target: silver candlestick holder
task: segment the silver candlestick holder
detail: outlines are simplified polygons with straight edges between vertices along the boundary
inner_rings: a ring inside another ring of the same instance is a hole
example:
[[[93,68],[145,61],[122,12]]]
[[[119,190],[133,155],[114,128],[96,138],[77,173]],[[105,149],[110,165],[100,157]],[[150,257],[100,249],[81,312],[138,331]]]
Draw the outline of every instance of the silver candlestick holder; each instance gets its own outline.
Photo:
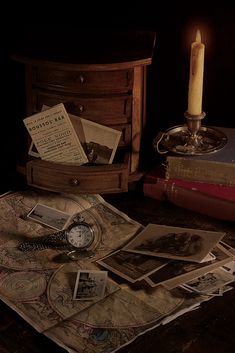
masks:
[[[160,133],[154,138],[153,143],[154,148],[156,149],[158,153],[163,154],[170,152],[178,154],[187,155],[201,155],[209,153],[213,153],[223,148],[227,142],[227,136],[223,132],[216,128],[203,126],[201,124],[202,119],[204,119],[206,114],[203,112],[199,115],[192,115],[187,112],[186,111],[184,115],[188,123],[184,125],[175,126],[165,131]]]

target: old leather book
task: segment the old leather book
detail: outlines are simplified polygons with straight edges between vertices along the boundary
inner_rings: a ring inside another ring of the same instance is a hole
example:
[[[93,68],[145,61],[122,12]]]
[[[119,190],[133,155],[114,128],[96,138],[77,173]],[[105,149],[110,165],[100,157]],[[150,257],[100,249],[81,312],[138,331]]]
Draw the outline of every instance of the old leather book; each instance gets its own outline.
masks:
[[[169,179],[175,178],[185,180],[205,182],[230,186],[235,186],[235,129],[231,128],[225,128],[219,127],[219,129],[227,135],[228,141],[224,148],[216,152],[199,156],[193,156],[171,155],[167,156],[166,161],[166,178]]]
[[[167,179],[164,174],[164,169],[157,167],[145,175],[143,186],[143,191],[145,196],[155,199],[170,202],[180,207],[194,211],[218,219],[230,221],[235,221],[235,187],[217,184],[179,179],[173,178]]]
[[[151,196],[151,193],[155,194],[159,191],[159,195],[166,190],[178,187],[196,192],[202,193],[210,197],[218,198],[224,200],[231,201],[235,202],[235,186],[230,186],[219,184],[198,181],[192,180],[188,180],[173,178],[165,178],[165,171],[162,165],[159,165],[154,168],[145,175],[144,182],[144,190],[147,196]]]

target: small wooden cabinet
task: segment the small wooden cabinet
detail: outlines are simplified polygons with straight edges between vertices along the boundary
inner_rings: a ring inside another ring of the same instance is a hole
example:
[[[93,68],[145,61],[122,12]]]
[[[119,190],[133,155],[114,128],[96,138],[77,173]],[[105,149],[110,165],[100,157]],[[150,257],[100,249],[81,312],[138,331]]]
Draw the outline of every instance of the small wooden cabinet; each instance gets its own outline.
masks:
[[[74,167],[51,163],[36,159],[27,160],[26,167],[27,183],[32,186],[54,191],[81,193],[107,193],[127,191],[129,182],[140,179],[141,174],[139,167],[139,159],[142,133],[146,122],[147,66],[151,64],[155,38],[155,33],[151,32],[130,32],[101,33],[95,40],[95,32],[91,40],[91,34],[79,32],[77,40],[80,45],[78,49],[73,46],[66,50],[61,47],[61,52],[56,54],[50,48],[46,50],[30,50],[27,46],[12,55],[12,59],[24,65],[25,71],[27,116],[31,115],[40,111],[43,104],[51,106],[63,102],[68,112],[86,119],[120,130],[122,134],[115,159],[112,165]],[[79,49],[83,42],[83,49]]]

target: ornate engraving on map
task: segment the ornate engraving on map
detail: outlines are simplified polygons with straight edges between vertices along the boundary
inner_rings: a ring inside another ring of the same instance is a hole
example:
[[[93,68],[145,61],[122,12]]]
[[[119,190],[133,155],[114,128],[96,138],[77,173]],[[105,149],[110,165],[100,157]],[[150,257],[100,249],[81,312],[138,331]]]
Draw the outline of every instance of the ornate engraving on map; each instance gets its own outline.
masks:
[[[66,195],[51,193],[40,190],[30,190],[22,192],[9,194],[0,199],[0,298],[36,329],[41,332],[71,353],[92,353],[115,352],[122,346],[133,340],[139,335],[159,325],[165,320],[169,320],[212,297],[199,295],[190,298],[180,291],[170,291],[162,287],[152,288],[133,286],[123,283],[119,286],[109,279],[104,299],[94,302],[72,301],[73,288],[78,268],[85,270],[99,268],[95,261],[126,245],[142,228],[140,224],[104,201],[99,195]],[[90,257],[82,257],[76,262],[70,263],[64,251],[48,249],[43,251],[23,253],[17,249],[17,245],[23,241],[50,234],[51,229],[24,217],[38,202],[74,215],[80,212],[87,222],[92,224],[98,234],[96,248]]]
[[[35,272],[16,272],[9,274],[2,278],[0,282],[0,286],[1,294],[7,298],[19,302],[23,302],[33,300],[37,300],[44,292],[46,288],[47,284],[46,280],[42,274]]]
[[[79,301],[73,300],[73,294],[77,273],[78,270],[83,269],[76,263],[72,263],[61,266],[51,277],[47,290],[48,300],[51,306],[58,314],[64,318],[70,317],[76,314],[92,305],[97,301]],[[108,280],[106,285],[105,292],[105,297],[115,292],[121,288],[116,284],[110,280]],[[85,269],[89,270],[98,269],[94,264],[87,264]]]

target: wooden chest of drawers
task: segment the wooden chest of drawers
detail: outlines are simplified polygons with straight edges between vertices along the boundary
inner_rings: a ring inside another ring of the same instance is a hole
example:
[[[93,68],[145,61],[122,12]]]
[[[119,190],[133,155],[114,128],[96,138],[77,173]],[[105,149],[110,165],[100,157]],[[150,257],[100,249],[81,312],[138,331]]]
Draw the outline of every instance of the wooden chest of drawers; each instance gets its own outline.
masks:
[[[97,54],[92,58],[91,52],[85,60],[84,53],[81,58],[77,52],[69,60],[53,59],[49,56],[41,58],[34,55],[19,53],[12,55],[12,59],[25,65],[25,71],[27,116],[31,115],[40,111],[43,104],[51,106],[63,102],[68,113],[108,126],[121,131],[122,135],[113,165],[72,167],[47,162],[37,159],[28,160],[26,167],[27,183],[32,186],[54,191],[81,193],[107,193],[128,191],[128,183],[140,179],[139,161],[141,138],[146,119],[146,96],[147,66],[151,64],[155,38],[154,32],[134,33],[121,33],[122,38],[120,42],[120,35],[111,36],[109,58],[105,57],[101,44],[100,47],[102,57]],[[118,39],[118,47],[114,47]],[[115,48],[116,55],[111,51]]]

